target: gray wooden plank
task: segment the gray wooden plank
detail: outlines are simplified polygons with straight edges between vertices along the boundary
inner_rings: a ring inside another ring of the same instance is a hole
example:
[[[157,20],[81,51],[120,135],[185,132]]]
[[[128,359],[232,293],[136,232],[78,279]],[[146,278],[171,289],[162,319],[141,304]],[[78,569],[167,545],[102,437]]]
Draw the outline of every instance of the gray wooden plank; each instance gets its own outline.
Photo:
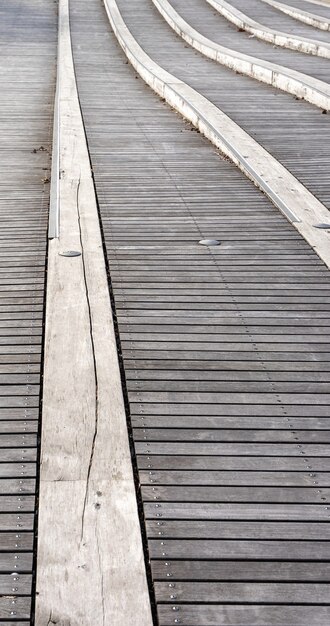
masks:
[[[191,503],[169,502],[171,503],[146,502],[144,508],[146,518],[162,521],[166,519],[233,520],[286,521],[329,521],[330,513],[330,508],[324,504],[315,505],[305,504],[288,504],[283,502],[278,504],[264,503],[200,503]]]
[[[328,540],[330,536],[330,532],[329,523],[317,522],[319,523],[289,522],[246,522],[240,521],[236,522],[232,521],[226,522],[221,521],[179,520],[166,520],[159,522],[152,520],[147,520],[146,524],[147,534],[150,539],[159,539],[163,537],[167,539],[225,539],[282,540]]]
[[[230,472],[230,470],[238,471],[279,472],[283,471],[290,472],[298,471],[301,472],[330,472],[330,457],[306,457],[303,455],[297,457],[287,456],[237,456],[226,455],[222,456],[211,456],[207,455],[203,456],[175,455],[172,454],[168,456],[160,454],[159,455],[139,454],[137,460],[140,470],[145,470],[156,472],[160,470],[171,471],[194,471],[198,470],[209,471],[223,471]]]
[[[229,602],[235,604],[247,603],[258,604],[301,604],[329,604],[330,589],[328,584],[312,583],[232,583],[199,582],[176,582],[175,591],[163,582],[155,582],[155,589],[156,598],[159,603],[170,603],[174,600],[178,603],[224,603]]]
[[[134,428],[133,432],[136,441],[161,442],[165,441],[168,442],[173,441],[177,443],[182,442],[209,442],[211,443],[227,441],[231,443],[237,442],[276,443],[292,443],[323,444],[330,443],[330,430],[313,430],[309,431],[305,430],[291,428],[288,422],[286,430],[278,429],[270,430],[258,428],[253,429],[235,428],[237,429],[223,428],[215,428],[211,429],[203,428],[170,428],[165,426],[161,428],[148,428],[143,424],[138,428]],[[232,418],[233,423],[236,418]]]
[[[286,456],[327,457],[329,456],[329,445],[316,444],[316,445],[294,442],[291,444],[282,443],[278,444],[256,443],[210,443],[196,442],[192,443],[180,442],[136,442],[135,448],[138,454],[156,455],[160,454],[179,455],[210,455],[265,456]]]
[[[223,560],[214,561],[210,560],[160,560],[152,559],[151,564],[154,580],[167,580],[168,585],[177,580],[183,580],[235,581],[288,581],[317,582],[321,580],[330,582],[330,562],[307,562],[309,563],[296,561],[292,562],[276,560],[276,568],[274,562],[265,560],[257,561]]]
[[[253,486],[231,486],[227,487],[216,485],[217,486],[201,485],[175,485],[163,486],[153,482],[153,486],[142,486],[142,496],[145,502],[157,499],[158,502],[209,502],[226,503],[230,502],[269,503],[292,503],[309,504],[328,503],[330,500],[330,489],[319,485],[316,487],[277,487],[269,486],[265,487],[258,484],[258,479],[253,480]],[[24,481],[26,491],[29,491],[27,483],[30,481]]]
[[[264,472],[260,471],[249,472],[240,470],[230,471],[199,471],[169,470],[161,471],[153,469],[139,471],[141,485],[148,485],[153,484],[153,486],[166,485],[184,486],[191,485],[205,486],[210,485],[250,486],[256,484],[260,487],[265,486],[276,487],[280,486],[313,487],[316,485],[330,487],[330,473],[317,472],[313,471],[298,472],[268,471]],[[172,462],[168,459],[169,466]]]
[[[215,429],[243,429],[247,430],[254,429],[283,430],[289,427],[292,431],[307,430],[315,431],[320,430],[328,430],[330,423],[329,417],[307,417],[267,416],[234,416],[180,415],[178,421],[178,416],[174,415],[143,415],[132,415],[132,425],[137,428],[168,428]]]
[[[22,573],[27,573],[32,571],[33,555],[29,552],[20,552],[6,552],[0,554],[0,572],[13,574],[17,572],[18,576]]]
[[[29,619],[30,615],[31,607],[31,599],[28,597],[15,597],[13,600],[12,596],[0,596],[0,614],[3,618],[16,619]]]
[[[186,559],[192,558],[197,559],[238,559],[266,560],[270,559],[279,560],[316,560],[324,561],[329,559],[330,547],[328,542],[316,541],[305,541],[243,540],[198,540],[175,540],[165,538],[156,540],[149,540],[149,549],[151,558]]]
[[[193,605],[183,605],[178,613],[182,622],[190,625],[188,626],[225,626],[232,625],[249,626],[256,623],[260,626],[269,626],[270,623],[280,626],[286,626],[289,624],[299,624],[299,626],[328,626],[330,617],[330,608],[326,607],[318,607],[316,611],[314,606],[306,607],[293,606],[251,605],[228,606],[219,604],[217,606],[192,604]],[[160,626],[171,626],[174,622],[172,605],[164,605],[159,606],[158,611]]]
[[[6,595],[12,596],[23,595],[31,595],[32,587],[32,576],[27,574],[21,574],[15,577],[18,580],[13,581],[13,575],[6,575],[2,574],[0,577],[0,586],[1,594]]]
[[[265,393],[269,392],[283,394],[288,393],[292,393],[296,394],[301,393],[305,394],[310,393],[328,393],[330,389],[330,384],[319,382],[312,383],[304,382],[299,383],[293,382],[272,382],[268,381],[256,382],[248,381],[250,382],[213,381],[195,380],[191,381],[183,380],[159,380],[155,381],[143,380],[128,380],[127,385],[128,390],[134,392],[140,391],[145,392],[157,391],[159,393],[163,391],[174,392],[200,392],[204,393],[209,392],[213,393],[226,391],[230,392],[245,393],[262,391]],[[34,390],[29,387],[29,393],[33,393]],[[21,389],[21,393],[25,390]]]

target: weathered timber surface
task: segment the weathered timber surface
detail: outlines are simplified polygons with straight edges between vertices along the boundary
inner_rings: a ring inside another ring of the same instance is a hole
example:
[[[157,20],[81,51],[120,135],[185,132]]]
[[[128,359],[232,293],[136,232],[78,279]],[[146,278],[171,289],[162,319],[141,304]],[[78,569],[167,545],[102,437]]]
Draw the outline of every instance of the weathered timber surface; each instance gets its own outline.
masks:
[[[223,111],[277,159],[326,206],[330,209],[330,179],[328,174],[330,130],[329,117],[305,101],[297,101],[294,97],[264,84],[255,83],[254,79],[237,74],[213,61],[206,58],[193,49],[174,33],[151,2],[147,0],[133,0],[129,2],[118,0],[118,5],[125,23],[139,44],[148,55],[165,70],[195,89]],[[212,38],[207,25],[213,19],[213,31],[217,30],[218,14],[213,16],[214,11],[203,2],[198,3],[198,8],[193,0],[192,4],[187,2],[181,14],[189,23],[191,15],[196,15],[190,22],[205,35]],[[264,241],[270,237],[274,244],[278,241],[286,242],[288,238],[294,237],[294,231],[281,237],[278,231],[264,232],[267,227],[262,219],[257,226],[253,225],[252,232]],[[244,228],[240,227],[240,241],[250,240],[250,228],[252,221]],[[324,74],[329,81],[328,63],[324,66],[325,59],[319,59],[320,65],[324,67]],[[184,232],[177,230],[174,240],[186,239],[186,228]],[[174,6],[180,13],[182,6],[182,0],[175,0]],[[209,184],[210,196],[216,197],[215,189]],[[237,239],[237,230],[228,236]],[[296,52],[287,49],[288,54],[295,56]],[[270,9],[267,5],[260,1],[257,4]],[[329,34],[316,31],[326,36],[330,39]],[[160,239],[165,234],[159,230]],[[268,287],[272,287],[271,280]],[[245,0],[240,4],[246,4]]]
[[[170,4],[181,17],[192,27],[206,38],[239,54],[243,54],[293,70],[329,83],[327,60],[300,52],[291,50],[273,45],[256,37],[250,37],[249,33],[239,29],[213,8],[210,4],[196,0],[186,3],[182,0],[169,0]],[[249,5],[245,4],[243,12],[247,13]],[[314,38],[318,38],[318,31],[314,31]]]
[[[35,569],[34,557],[36,469],[39,420],[41,351],[47,242],[50,161],[54,87],[56,64],[56,4],[47,0],[24,0],[2,3],[0,10],[0,74],[1,78],[0,113],[1,144],[0,151],[0,438],[0,621],[2,625],[29,626],[31,617],[32,573]]]
[[[71,44],[68,0],[59,0],[59,56],[61,65],[59,73],[59,163],[61,178],[59,183],[60,235],[49,242],[45,345],[43,378],[44,382],[38,528],[38,557],[35,618],[35,626],[55,624],[63,626],[152,626],[151,614],[125,411],[97,206],[86,141],[77,93]],[[78,250],[82,254],[70,258],[60,253],[66,250]]]
[[[263,196],[242,175],[148,89],[128,65],[110,29],[100,0],[71,0],[71,20],[76,76],[95,180],[119,334],[138,469],[159,624],[165,626],[181,623],[191,626],[328,624],[329,555],[328,550],[330,444],[329,439],[330,416],[328,396],[330,388],[328,272],[309,246]],[[159,46],[175,66],[175,38],[149,3],[120,3],[130,25],[154,42],[152,52]],[[222,245],[208,248],[197,244],[203,238],[218,238]],[[203,74],[205,85],[211,86],[210,77]],[[190,74],[199,75],[195,65]]]

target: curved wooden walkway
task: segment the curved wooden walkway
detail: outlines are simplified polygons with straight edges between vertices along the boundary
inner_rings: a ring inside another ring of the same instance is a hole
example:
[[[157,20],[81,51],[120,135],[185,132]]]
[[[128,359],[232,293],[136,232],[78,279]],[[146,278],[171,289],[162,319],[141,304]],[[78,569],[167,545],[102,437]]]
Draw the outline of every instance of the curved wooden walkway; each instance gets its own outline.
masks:
[[[134,443],[137,460],[159,624],[326,624],[330,617],[327,605],[328,557],[329,385],[328,271],[293,228],[233,166],[222,160],[194,130],[149,92],[128,66],[106,22],[100,2],[73,1],[71,6],[74,54],[79,92],[92,161],[117,320]],[[163,66],[208,90],[219,100],[222,68],[213,67],[178,40],[148,2],[134,4],[119,2],[127,24],[152,58],[160,58]],[[223,70],[232,89],[231,107],[241,79]],[[204,248],[197,241],[214,236],[222,245]],[[303,111],[326,125],[327,120],[306,104]],[[271,88],[256,86],[255,97],[271,97]],[[245,119],[250,115],[245,98],[244,107],[235,105]],[[300,115],[292,98],[284,96],[288,107]],[[261,111],[251,108],[257,130]],[[281,139],[278,133],[268,133],[269,143]],[[289,161],[293,169],[298,167],[296,158]],[[290,115],[291,128],[299,119]],[[302,178],[306,173],[305,166],[298,171]]]
[[[0,30],[2,37],[0,64],[4,87],[0,97],[1,149],[0,224],[0,608],[0,626],[126,626],[128,613],[133,626],[150,624],[148,598],[133,618],[138,586],[133,584],[135,560],[143,567],[138,589],[149,589],[153,626],[328,626],[330,622],[330,321],[330,272],[308,242],[259,189],[191,125],[154,94],[130,65],[112,30],[102,0],[70,0],[72,48],[77,85],[98,206],[102,246],[91,215],[91,182],[88,195],[78,174],[81,155],[74,139],[68,139],[66,170],[60,173],[69,193],[62,214],[62,238],[51,244],[55,262],[65,243],[81,253],[79,269],[63,273],[63,293],[56,293],[52,314],[64,360],[71,352],[75,360],[64,385],[63,414],[51,413],[46,403],[44,432],[40,420],[42,393],[40,374],[44,363],[44,322],[51,141],[56,63],[57,5],[46,0],[22,0],[1,8]],[[283,164],[328,209],[330,204],[329,153],[329,117],[313,106],[205,59],[176,36],[149,0],[118,0],[118,8],[129,30],[152,59],[207,97]],[[330,61],[270,46],[234,29],[203,0],[169,0],[179,13],[202,34],[232,48],[298,69],[328,81]],[[109,292],[98,290],[91,271],[94,254],[107,273]],[[111,386],[116,376],[117,358],[109,358],[105,346],[114,329],[113,350],[118,353],[122,389]],[[114,544],[131,536],[137,547],[130,561]],[[73,330],[65,301],[71,282],[78,295],[69,305],[77,317]],[[243,7],[262,12],[275,11],[259,0],[248,0]],[[277,20],[305,32],[311,29],[277,12]],[[43,481],[39,503],[39,438],[43,441]],[[46,376],[45,401],[49,402],[57,391]],[[38,571],[40,613],[35,614],[35,578]],[[76,335],[80,322],[89,337],[80,344]],[[102,306],[111,304],[113,317],[99,317]],[[121,454],[129,439],[132,465]],[[38,505],[42,513],[37,561]],[[201,245],[200,240],[216,239],[218,245]],[[90,388],[83,397],[80,392],[83,379]],[[326,242],[330,228],[318,231]],[[47,285],[59,277],[54,269]],[[70,144],[75,158],[70,171]],[[125,583],[125,567],[133,567]],[[60,507],[55,499],[62,489]]]

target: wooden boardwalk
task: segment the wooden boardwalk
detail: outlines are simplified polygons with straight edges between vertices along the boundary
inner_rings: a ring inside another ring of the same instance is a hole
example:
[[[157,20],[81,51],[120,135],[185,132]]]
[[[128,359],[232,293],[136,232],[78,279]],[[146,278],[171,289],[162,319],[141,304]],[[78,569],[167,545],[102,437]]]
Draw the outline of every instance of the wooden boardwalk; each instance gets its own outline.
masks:
[[[2,3],[0,11],[0,65],[1,81],[0,110],[1,144],[0,178],[0,427],[0,623],[30,624],[35,518],[35,505],[39,419],[45,273],[45,259],[47,247],[47,231],[52,118],[55,72],[57,18],[54,4],[43,0]]]
[[[52,241],[51,283],[63,285],[47,312],[48,336],[67,363],[56,371],[57,397],[48,375],[43,396],[48,402],[43,433],[52,450],[43,449],[37,626],[146,626],[151,622],[146,574],[155,626],[330,626],[330,285],[329,270],[290,222],[232,163],[145,85],[129,64],[112,31],[102,0],[70,0],[73,61],[95,186],[116,337],[113,332],[95,200],[79,109],[69,101],[75,87],[67,75],[63,129],[74,118],[64,149],[62,239]],[[42,391],[49,179],[56,62],[57,4],[43,0],[13,0],[0,8],[0,70],[5,88],[1,92],[0,283],[0,626],[35,626],[35,595]],[[117,0],[129,29],[152,59],[215,103],[294,174],[326,207],[330,208],[329,116],[317,108],[203,58],[172,32],[150,0]],[[241,33],[213,11],[204,0],[170,0],[174,8],[202,34],[222,44],[297,69],[329,82],[329,61],[271,46]],[[263,22],[276,10],[257,0],[230,2]],[[277,27],[306,34],[312,29],[276,11]],[[83,253],[71,267],[57,253],[72,246]],[[129,438],[136,491],[136,501],[126,434]],[[200,245],[203,239],[217,239],[218,245]],[[316,39],[330,34],[312,30]],[[116,348],[121,370],[121,391]]]
[[[144,50],[162,67],[197,90],[223,111],[277,159],[330,209],[330,179],[329,175],[330,159],[329,155],[330,133],[329,117],[313,106],[263,84],[257,84],[251,78],[237,74],[213,61],[202,56],[181,40],[166,23],[150,0],[119,0],[118,5],[126,22],[132,33]],[[203,2],[198,29],[206,35],[212,37],[205,28]],[[329,60],[319,58],[320,64]],[[186,10],[182,14],[186,19]],[[289,51],[293,56],[297,53]],[[309,55],[304,55],[308,61]],[[216,24],[217,17],[213,16]]]
[[[79,92],[93,167],[119,333],[119,342],[146,525],[151,572],[160,626],[180,623],[192,626],[228,624],[328,624],[330,619],[329,594],[329,424],[329,271],[289,223],[274,208],[231,164],[221,158],[212,147],[146,88],[128,65],[108,25],[100,1],[72,0],[71,5],[73,47]],[[191,77],[197,66],[211,67],[175,38],[149,3],[119,3],[131,25],[144,36],[144,43],[151,41],[157,19],[157,29],[151,56],[155,56],[160,29],[165,28],[159,55],[164,63],[173,40],[195,64],[188,71]],[[324,116],[304,103],[297,114],[309,115],[326,127]],[[199,239],[217,237],[222,245],[211,247],[199,245]],[[271,88],[252,85],[257,94],[272,94]],[[289,108],[294,99],[282,95]],[[293,158],[291,170],[299,166]]]
[[[288,33],[294,33],[303,37],[314,39],[329,43],[329,32],[325,31],[317,30],[312,26],[302,23],[270,6],[259,0],[249,0],[248,3],[244,0],[229,0],[232,6],[247,14],[256,21],[266,26]],[[316,5],[311,9],[313,5],[309,4],[309,8],[306,7],[304,2],[300,2],[299,7],[304,10],[312,10],[312,12],[321,14],[324,12],[329,17],[330,11],[325,8],[320,8],[321,13]],[[291,4],[290,1],[286,3]]]
[[[238,31],[237,27],[216,12],[206,1],[194,0],[187,2],[183,0],[170,0],[171,4],[186,21],[205,36],[221,45],[226,46],[242,53],[251,55],[270,62],[279,64],[329,83],[330,81],[328,60],[283,48],[278,47],[250,36],[249,33]],[[316,39],[319,31],[314,30],[314,36]],[[249,5],[245,2],[245,10]]]

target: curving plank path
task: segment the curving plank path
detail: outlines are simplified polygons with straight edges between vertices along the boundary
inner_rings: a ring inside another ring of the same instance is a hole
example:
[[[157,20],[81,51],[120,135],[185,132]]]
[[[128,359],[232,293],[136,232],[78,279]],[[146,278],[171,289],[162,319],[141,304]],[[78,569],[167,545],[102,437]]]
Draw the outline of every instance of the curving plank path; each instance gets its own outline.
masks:
[[[205,0],[222,15],[238,27],[250,33],[254,36],[275,45],[330,59],[329,46],[330,46],[328,33],[317,31],[317,38],[315,35],[316,31],[312,26],[297,24],[297,21],[290,17],[281,13],[274,8],[266,5],[260,0],[251,0],[248,6],[248,15],[246,12],[246,3],[234,0],[234,2],[228,2],[225,0]]]
[[[304,102],[297,102],[288,95],[261,84],[256,85],[254,80],[233,73],[220,65],[206,59],[185,45],[170,29],[151,2],[143,0],[139,2],[139,18],[135,17],[137,7],[134,1],[128,4],[120,1],[119,6],[125,21],[140,45],[151,58],[175,77],[182,80],[226,114],[283,165],[326,206],[329,206],[330,184],[326,166],[328,157],[328,139],[330,129],[328,117]],[[271,174],[267,174],[267,180],[271,180]],[[316,178],[315,167],[318,173]]]
[[[140,626],[227,626],[328,626],[330,620],[329,569],[330,298],[329,261],[329,229],[316,229],[316,221],[327,221],[330,195],[328,173],[329,118],[313,106],[203,58],[175,35],[149,0],[117,0],[91,0],[60,0],[59,132],[53,146],[52,193],[50,198],[49,180],[56,59],[56,4],[38,0],[19,0],[0,8],[2,94],[0,98],[1,147],[0,358],[0,621],[1,625]],[[239,33],[204,2],[170,0],[187,21],[210,38],[237,36],[237,44],[301,62],[302,54],[278,50]],[[48,206],[60,208],[59,230],[48,244],[47,296],[45,301]],[[326,76],[328,60],[304,55],[311,75]],[[40,371],[44,367],[42,432],[40,428]],[[200,240],[217,238],[219,245],[201,245]],[[80,256],[61,255],[73,248]],[[142,75],[162,98],[150,91]],[[68,9],[71,17],[72,59]]]
[[[219,45],[232,49],[241,54],[246,54],[271,63],[277,64],[325,82],[329,84],[329,60],[295,51],[272,45],[255,37],[251,37],[246,31],[240,30],[207,3],[196,0],[186,3],[181,0],[171,0],[171,6],[194,28],[204,36],[209,38]]]
[[[139,475],[158,622],[161,626],[180,624],[203,625],[236,624],[324,625],[329,621],[327,543],[329,453],[328,448],[328,301],[329,275],[314,252],[260,192],[229,161],[221,159],[208,142],[155,96],[127,63],[106,20],[100,0],[72,0],[71,9],[73,48],[79,94],[94,174],[125,377],[125,390]],[[197,245],[200,239],[217,236],[222,244],[214,247]],[[145,19],[136,12],[134,20]]]
[[[153,0],[154,4],[164,18],[174,31],[193,47],[207,57],[239,73],[249,76],[272,86],[283,90],[329,111],[330,103],[330,87],[325,83],[309,77],[305,74],[293,71],[276,63],[269,63],[260,59],[241,54],[233,49],[226,48],[207,38],[185,21],[167,0]]]
[[[294,6],[288,3],[277,2],[277,0],[261,0],[264,2],[275,8],[285,14],[290,16],[299,21],[312,26],[321,30],[330,31],[330,16],[325,17],[320,14],[313,13],[309,10],[310,11],[304,10],[307,8],[303,5],[301,6]]]

